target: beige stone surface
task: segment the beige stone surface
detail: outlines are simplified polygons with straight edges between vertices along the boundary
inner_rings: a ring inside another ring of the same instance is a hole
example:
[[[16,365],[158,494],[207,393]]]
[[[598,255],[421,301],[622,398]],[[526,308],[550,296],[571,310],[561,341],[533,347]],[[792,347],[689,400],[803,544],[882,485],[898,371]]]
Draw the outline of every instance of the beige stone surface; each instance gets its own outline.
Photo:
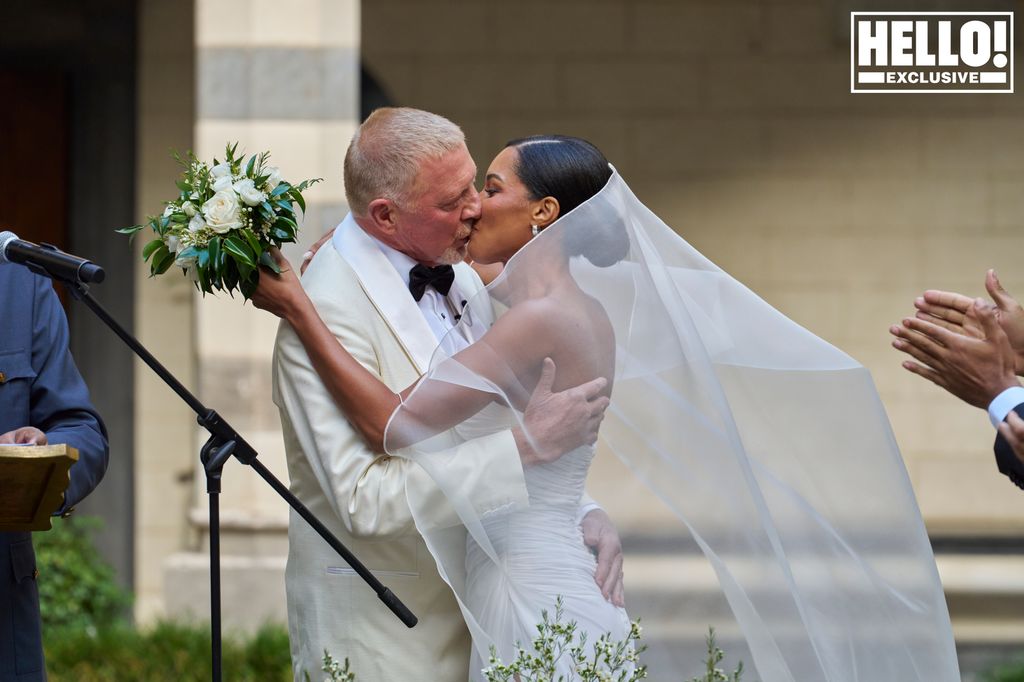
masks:
[[[196,0],[196,46],[201,47],[359,47],[359,0],[290,0],[286,3],[270,0]]]
[[[749,2],[610,0],[588,3],[519,3],[513,8],[473,7],[458,15],[463,3],[379,0],[363,7],[364,62],[398,104],[427,108],[448,116],[464,126],[480,169],[509,138],[541,132],[578,134],[600,145],[642,200],[705,254],[788,315],[867,365],[876,379],[932,532],[993,534],[1022,528],[1024,497],[994,471],[991,452],[992,430],[984,414],[960,403],[900,368],[901,356],[890,347],[887,327],[912,311],[912,299],[927,287],[981,294],[985,269],[997,267],[1007,288],[1024,296],[1024,191],[1024,138],[1021,96],[878,96],[849,94],[849,14],[826,4],[793,1]],[[445,44],[437,37],[450,25],[467,31],[465,38]]]
[[[196,457],[192,435],[195,416],[141,361],[136,361],[135,375],[135,593],[135,618],[146,623],[163,614],[162,559],[180,550],[189,533],[187,517],[192,491],[189,482]],[[192,90],[194,57],[188,40],[169,41],[156,38],[171,32],[187,37],[191,32],[191,11],[182,11],[181,4],[170,0],[148,0],[140,5],[140,33],[137,153],[136,219],[143,221],[147,215],[162,212],[162,202],[173,195],[178,166],[168,155],[168,148],[187,149],[192,145]],[[134,243],[139,256],[136,272],[135,334],[150,351],[188,387],[195,389],[196,363],[191,286],[181,277],[149,278],[149,266],[141,261],[141,248],[150,238],[143,232]],[[166,97],[166,83],[177,83],[178,97]]]
[[[303,179],[321,177],[324,181],[312,187],[304,195],[308,203],[344,202],[344,188],[342,180],[342,166],[345,152],[355,128],[354,121],[217,120],[198,120],[195,127],[196,154],[202,158],[223,157],[225,144],[238,141],[240,149],[250,154],[268,150],[272,152],[271,162],[281,169],[284,178],[297,182]]]

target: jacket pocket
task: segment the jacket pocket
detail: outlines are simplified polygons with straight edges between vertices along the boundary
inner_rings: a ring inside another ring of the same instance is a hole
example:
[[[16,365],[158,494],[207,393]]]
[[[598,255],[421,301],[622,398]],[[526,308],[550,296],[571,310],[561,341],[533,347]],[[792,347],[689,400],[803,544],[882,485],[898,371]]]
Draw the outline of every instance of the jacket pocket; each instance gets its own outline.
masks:
[[[41,671],[43,667],[43,658],[39,604],[36,580],[36,561],[31,538],[10,544],[13,584],[11,588],[15,662],[16,674],[25,674]]]
[[[10,429],[0,427],[0,433],[13,429],[28,426],[31,388],[37,374],[32,368],[30,351],[25,350],[16,350],[12,351],[0,351],[0,403],[6,407],[1,418],[4,425],[9,425]]]

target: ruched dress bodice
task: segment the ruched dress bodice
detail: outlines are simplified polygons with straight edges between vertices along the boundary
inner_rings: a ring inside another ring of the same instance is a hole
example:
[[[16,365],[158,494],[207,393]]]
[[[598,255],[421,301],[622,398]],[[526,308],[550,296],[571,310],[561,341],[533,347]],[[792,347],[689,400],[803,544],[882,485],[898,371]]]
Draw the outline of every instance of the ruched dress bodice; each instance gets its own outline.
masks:
[[[587,642],[594,644],[602,634],[610,633],[615,640],[624,640],[629,630],[629,621],[624,610],[605,600],[595,581],[596,559],[585,544],[576,519],[594,449],[588,446],[575,449],[552,462],[529,467],[524,472],[529,501],[528,508],[492,513],[481,520],[489,546],[470,537],[467,546],[467,605],[487,632],[492,633],[503,662],[510,662],[515,656],[515,642],[528,646],[537,635],[536,624],[541,622],[543,609],[554,617],[556,599],[561,596],[564,606],[563,622],[576,621],[579,633],[587,632]],[[471,670],[476,675],[484,663],[474,654]]]

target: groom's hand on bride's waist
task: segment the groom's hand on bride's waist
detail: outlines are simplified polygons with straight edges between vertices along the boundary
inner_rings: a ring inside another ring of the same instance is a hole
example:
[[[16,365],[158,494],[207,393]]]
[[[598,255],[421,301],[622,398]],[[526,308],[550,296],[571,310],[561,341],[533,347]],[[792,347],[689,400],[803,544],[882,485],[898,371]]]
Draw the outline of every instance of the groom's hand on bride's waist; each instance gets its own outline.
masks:
[[[596,442],[601,421],[609,404],[609,399],[601,394],[607,384],[607,379],[599,378],[559,392],[552,391],[555,374],[555,363],[548,357],[543,364],[541,376],[525,410],[522,429],[518,427],[513,430],[524,466],[553,461],[562,455],[584,445],[592,445]]]
[[[617,531],[609,516],[603,509],[597,508],[586,514],[580,525],[585,543],[596,555],[596,564],[595,580],[605,599],[617,606],[624,607],[623,558],[621,541]]]

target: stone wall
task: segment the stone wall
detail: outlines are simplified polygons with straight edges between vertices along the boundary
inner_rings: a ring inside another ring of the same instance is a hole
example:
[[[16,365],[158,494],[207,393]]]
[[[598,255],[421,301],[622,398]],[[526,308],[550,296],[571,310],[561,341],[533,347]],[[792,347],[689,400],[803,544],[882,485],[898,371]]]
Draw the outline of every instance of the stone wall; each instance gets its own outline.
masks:
[[[606,0],[500,3],[378,0],[363,7],[363,53],[366,66],[396,102],[445,114],[463,126],[481,171],[508,138],[554,131],[586,137],[602,148],[642,200],[700,250],[779,309],[870,367],[881,392],[932,535],[1016,535],[1024,530],[1024,497],[995,472],[991,455],[992,430],[984,413],[967,407],[899,368],[900,355],[889,346],[888,326],[910,311],[913,298],[926,288],[947,288],[980,295],[986,268],[997,267],[1007,288],[1024,296],[1024,191],[1024,99],[1019,95],[851,95],[849,91],[849,9],[845,3],[816,0]],[[954,3],[916,3],[900,9],[953,9]],[[1011,2],[985,8],[1014,9]]]

